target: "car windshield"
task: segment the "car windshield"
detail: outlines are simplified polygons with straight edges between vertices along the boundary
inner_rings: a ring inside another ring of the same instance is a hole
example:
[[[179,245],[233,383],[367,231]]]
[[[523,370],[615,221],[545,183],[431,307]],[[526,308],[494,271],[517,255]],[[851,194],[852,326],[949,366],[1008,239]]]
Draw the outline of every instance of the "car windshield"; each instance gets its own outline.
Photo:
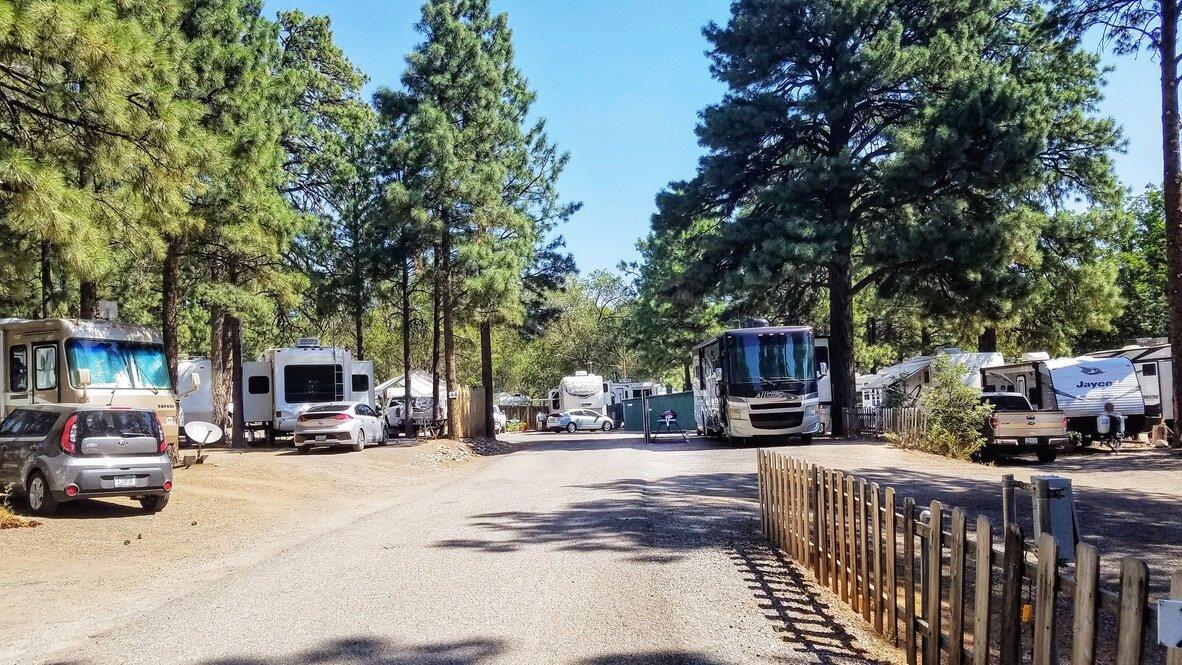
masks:
[[[752,384],[771,381],[807,381],[815,378],[813,347],[810,332],[772,332],[752,334],[733,334],[727,336],[727,355],[730,371],[730,382]]]
[[[66,345],[67,362],[72,376],[77,377],[78,370],[85,369],[90,372],[91,386],[99,388],[131,388],[172,389],[162,345],[138,343],[117,340],[69,339]]]
[[[345,404],[326,404],[311,407],[304,413],[337,413],[345,411],[349,409],[351,405]]]

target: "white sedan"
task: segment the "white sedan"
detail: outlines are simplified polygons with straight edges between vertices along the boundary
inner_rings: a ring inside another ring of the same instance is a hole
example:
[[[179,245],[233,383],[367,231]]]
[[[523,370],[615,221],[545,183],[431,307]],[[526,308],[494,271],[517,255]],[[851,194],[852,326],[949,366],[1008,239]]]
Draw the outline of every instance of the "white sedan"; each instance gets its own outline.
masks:
[[[595,430],[610,431],[614,426],[613,419],[599,412],[587,409],[574,409],[568,411],[551,414],[546,418],[546,428],[554,432],[565,431],[573,433],[578,430]]]
[[[385,445],[388,441],[388,430],[385,420],[371,407],[363,402],[350,402],[321,404],[310,407],[297,418],[294,434],[295,444],[299,453],[308,453],[313,446],[348,446],[359,452],[369,444]]]

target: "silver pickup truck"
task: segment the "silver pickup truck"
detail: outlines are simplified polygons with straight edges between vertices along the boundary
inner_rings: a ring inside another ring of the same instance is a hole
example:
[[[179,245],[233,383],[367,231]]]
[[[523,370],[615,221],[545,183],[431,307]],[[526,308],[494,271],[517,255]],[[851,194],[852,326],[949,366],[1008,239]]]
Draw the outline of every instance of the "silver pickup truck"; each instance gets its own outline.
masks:
[[[987,439],[979,454],[982,459],[987,459],[999,452],[1018,453],[1033,452],[1040,463],[1049,463],[1056,459],[1059,449],[1066,447],[1068,443],[1065,417],[1061,410],[1035,410],[1022,393],[995,392],[982,394],[981,401],[993,406],[993,411],[983,426],[982,432]]]

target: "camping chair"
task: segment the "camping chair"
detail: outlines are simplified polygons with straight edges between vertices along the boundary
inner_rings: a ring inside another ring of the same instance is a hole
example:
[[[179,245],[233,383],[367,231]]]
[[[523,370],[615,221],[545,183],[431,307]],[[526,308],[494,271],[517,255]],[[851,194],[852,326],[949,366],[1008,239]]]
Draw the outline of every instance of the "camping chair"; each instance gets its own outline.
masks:
[[[673,434],[680,434],[684,442],[689,442],[685,432],[679,424],[675,412],[671,415],[663,415],[657,422],[657,426],[650,431],[650,435],[655,437],[658,433]]]

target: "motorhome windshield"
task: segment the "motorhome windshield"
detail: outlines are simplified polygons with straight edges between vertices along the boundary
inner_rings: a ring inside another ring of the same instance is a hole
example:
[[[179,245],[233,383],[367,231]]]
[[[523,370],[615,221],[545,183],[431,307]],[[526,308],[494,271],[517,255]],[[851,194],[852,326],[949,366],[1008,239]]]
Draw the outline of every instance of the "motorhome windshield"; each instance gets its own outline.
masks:
[[[86,368],[90,372],[92,388],[123,388],[172,389],[162,345],[113,340],[83,339],[71,339],[66,342],[66,355],[71,376],[76,383],[77,371]]]
[[[341,364],[318,364],[316,365],[288,365],[284,367],[285,401],[290,404],[339,401],[344,399],[342,368]]]
[[[808,332],[769,332],[754,334],[732,334],[727,336],[727,357],[729,368],[729,382],[739,384],[755,384],[771,382],[797,381],[811,383],[815,378],[812,337]]]

